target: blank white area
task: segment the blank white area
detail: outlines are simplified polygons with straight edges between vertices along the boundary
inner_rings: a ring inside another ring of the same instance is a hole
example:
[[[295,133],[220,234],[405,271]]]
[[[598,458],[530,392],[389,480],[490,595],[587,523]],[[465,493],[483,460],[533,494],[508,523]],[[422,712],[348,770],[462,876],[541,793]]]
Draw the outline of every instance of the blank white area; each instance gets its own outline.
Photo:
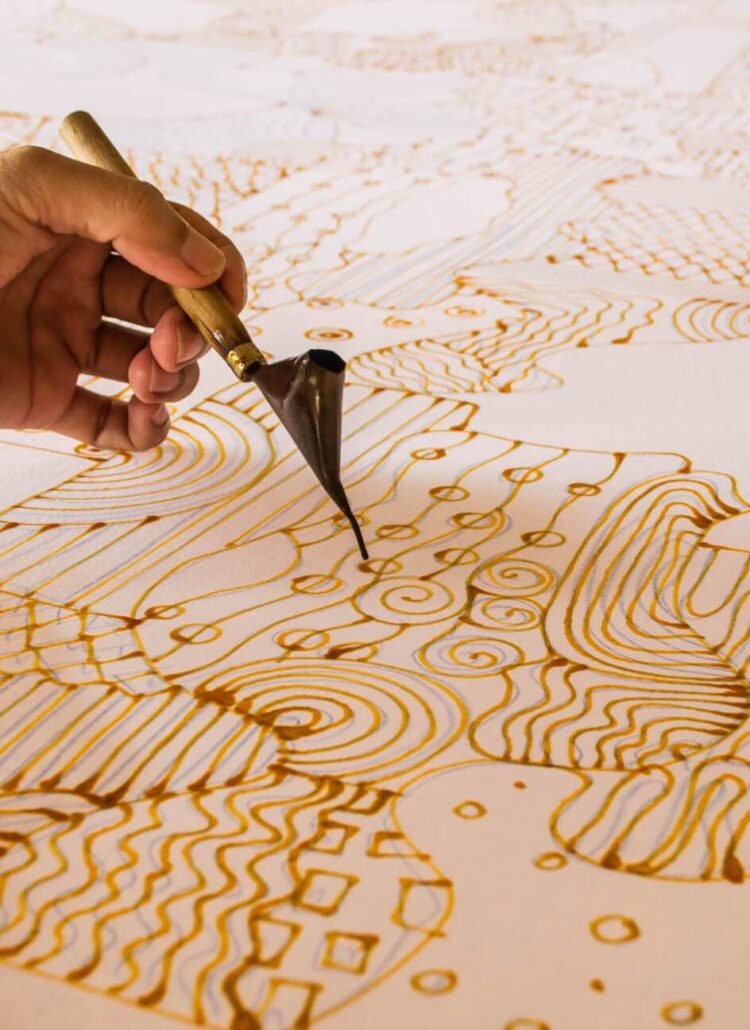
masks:
[[[713,80],[744,48],[750,41],[750,31],[740,27],[706,23],[677,25],[663,24],[639,32],[619,49],[610,49],[584,63],[575,77],[584,81],[625,88],[658,86],[670,91],[700,93],[710,85]]]
[[[603,195],[621,204],[646,204],[650,206],[662,206],[673,210],[698,209],[703,211],[720,209],[728,212],[737,211],[746,214],[750,209],[750,190],[734,183],[717,178],[705,179],[690,177],[644,176],[633,176],[605,182],[599,188]]]
[[[59,484],[66,479],[91,467],[91,461],[71,453],[76,442],[52,433],[18,432],[11,430],[0,430],[0,459],[2,463],[2,493],[0,497],[0,513],[33,496]]]
[[[70,10],[89,14],[101,19],[106,19],[141,33],[174,33],[176,26],[183,32],[207,28],[211,23],[232,12],[235,6],[230,3],[212,2],[208,0],[128,0],[124,3],[114,3],[110,0],[66,0],[65,7]]]
[[[480,411],[472,428],[518,439],[573,448],[613,451],[673,451],[691,459],[694,468],[725,472],[735,476],[741,493],[750,503],[750,419],[747,414],[750,377],[750,338],[737,341],[703,345],[663,344],[577,349],[542,359],[542,365],[565,379],[563,387],[542,392],[486,396],[480,399]]]
[[[358,2],[341,5],[315,15],[305,22],[305,29],[329,33],[352,34],[398,37],[412,37],[428,34],[443,35],[449,33],[463,33],[474,24],[476,33],[482,31],[483,18],[476,16],[474,5],[467,0],[373,0],[370,2]]]
[[[401,253],[421,244],[439,240],[450,240],[471,236],[485,228],[509,206],[509,183],[505,180],[475,176],[468,176],[443,184],[412,188],[389,209],[373,217],[356,246],[370,253]]]
[[[254,54],[222,46],[173,45],[168,43],[97,40],[88,43],[71,40],[50,40],[42,44],[33,42],[27,37],[0,32],[0,94],[3,108],[33,114],[58,116],[76,108],[92,109],[101,116],[121,116],[146,120],[209,117],[232,112],[244,112],[259,104],[243,92],[222,83],[226,68],[253,61]]]
[[[91,1030],[132,1030],[136,1025],[139,1030],[175,1030],[185,1024],[130,1004],[117,1003],[102,993],[82,990],[71,985],[0,964],[0,1024],[3,1030],[41,1030],[54,1027],[79,1027]]]

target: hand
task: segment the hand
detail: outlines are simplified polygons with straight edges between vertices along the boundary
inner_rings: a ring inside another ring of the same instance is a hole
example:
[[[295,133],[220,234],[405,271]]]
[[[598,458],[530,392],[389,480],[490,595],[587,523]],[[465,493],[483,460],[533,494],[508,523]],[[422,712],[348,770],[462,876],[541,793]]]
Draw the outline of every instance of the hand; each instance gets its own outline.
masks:
[[[197,360],[207,348],[199,334],[175,303],[164,283],[187,287],[205,286],[217,280],[237,313],[246,299],[245,267],[239,252],[218,230],[191,209],[169,203],[153,185],[80,163],[38,147],[21,147],[0,153],[0,427],[19,429],[50,429],[102,448],[142,450],[159,444],[169,431],[166,403],[186,397],[199,381]],[[77,385],[82,372],[130,384],[134,394],[128,402],[103,396]],[[110,317],[145,328],[136,332],[112,323]]]

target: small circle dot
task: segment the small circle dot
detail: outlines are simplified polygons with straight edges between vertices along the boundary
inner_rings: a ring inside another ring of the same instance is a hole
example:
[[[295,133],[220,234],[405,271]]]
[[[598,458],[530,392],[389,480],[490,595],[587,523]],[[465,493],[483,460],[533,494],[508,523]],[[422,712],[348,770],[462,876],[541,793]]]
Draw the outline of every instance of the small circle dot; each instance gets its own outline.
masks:
[[[598,917],[590,923],[590,930],[593,936],[602,943],[618,944],[628,942],[640,937],[640,929],[635,921],[629,917],[615,914]]]
[[[534,864],[538,869],[546,871],[552,871],[560,869],[567,865],[567,858],[562,854],[558,852],[548,852],[540,855],[534,860]]]
[[[703,1015],[703,1009],[701,1005],[695,1002],[687,1000],[683,1000],[670,1003],[663,1008],[661,1014],[664,1020],[669,1024],[675,1026],[686,1026],[694,1024],[701,1020]]]
[[[480,818],[487,814],[487,808],[479,802],[471,800],[467,800],[454,807],[452,811],[457,816],[461,818],[470,820]]]
[[[447,993],[455,987],[457,982],[457,976],[452,970],[436,969],[430,969],[414,975],[410,981],[413,988],[421,993],[432,995]]]

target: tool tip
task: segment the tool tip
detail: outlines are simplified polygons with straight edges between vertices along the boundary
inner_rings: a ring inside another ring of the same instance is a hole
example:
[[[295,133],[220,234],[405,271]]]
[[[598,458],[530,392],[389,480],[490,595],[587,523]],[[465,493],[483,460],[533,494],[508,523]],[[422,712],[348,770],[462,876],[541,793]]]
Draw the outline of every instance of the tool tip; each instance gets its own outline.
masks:
[[[329,490],[329,494],[341,512],[347,519],[354,533],[363,560],[368,560],[369,556],[359,522],[350,505],[344,489],[340,481],[336,485],[336,490]]]
[[[368,560],[369,556],[365,543],[361,529],[356,517],[353,513],[349,512],[347,515],[356,539],[363,560]]]
[[[339,508],[348,520],[353,531],[363,560],[368,560],[369,556],[361,529],[356,516],[350,507],[344,496],[341,500],[337,499]]]

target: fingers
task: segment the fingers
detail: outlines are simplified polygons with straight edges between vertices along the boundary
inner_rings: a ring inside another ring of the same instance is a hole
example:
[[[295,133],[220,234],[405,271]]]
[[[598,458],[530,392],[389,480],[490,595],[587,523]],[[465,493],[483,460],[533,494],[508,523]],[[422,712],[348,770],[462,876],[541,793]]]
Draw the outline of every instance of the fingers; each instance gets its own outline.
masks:
[[[196,361],[208,350],[208,346],[193,325],[179,309],[173,306],[164,314],[157,324],[151,337],[150,344],[151,352],[158,363],[166,372],[176,372],[189,363]]]
[[[169,416],[164,404],[146,404],[134,396],[127,402],[99,395],[79,386],[75,389],[70,404],[59,420],[50,428],[59,433],[72,437],[90,445],[105,449],[142,451],[158,445],[166,437],[169,427]]]
[[[109,323],[103,322],[97,332],[92,349],[87,355],[81,371],[120,382],[127,382],[129,366],[138,353],[148,348],[149,338],[147,334]]]
[[[176,305],[166,286],[137,269],[119,257],[113,256],[108,261],[103,274],[102,286],[103,300],[106,315],[136,324],[157,326],[150,342],[151,350],[156,360],[165,370],[174,372],[200,357],[208,350],[208,346],[196,328]],[[135,356],[131,353],[127,363]],[[102,322],[102,332],[107,324]],[[112,378],[124,378],[113,374]]]
[[[104,267],[101,280],[103,313],[107,316],[140,325],[154,326],[167,309],[176,303],[165,284],[137,268],[119,255],[113,254],[108,259]],[[246,272],[244,262],[237,248],[222,234],[198,214],[180,205],[175,205],[185,218],[192,223],[224,253],[226,264],[218,283],[236,314],[241,311],[247,299]]]
[[[129,382],[137,398],[148,405],[181,400],[190,394],[197,384],[199,377],[199,369],[195,359],[172,363],[171,370],[164,369],[153,353],[148,335],[113,324],[104,322],[97,333],[94,346],[88,355],[82,371],[120,382]],[[167,321],[179,321],[181,314],[178,309],[171,309],[177,312],[177,319],[173,318]],[[179,345],[174,340],[171,352],[173,355]]]
[[[175,305],[175,301],[165,283],[142,271],[120,256],[113,253],[107,260],[101,274],[101,293],[103,314],[108,317],[119,319],[136,325],[154,326],[167,309]]]
[[[4,153],[2,159],[3,200],[30,223],[63,235],[74,234],[100,242],[110,242],[126,259],[146,273],[171,284],[187,287],[203,286],[218,279],[225,270],[225,253],[178,213],[155,187],[124,175],[103,170],[37,147],[19,147]]]
[[[149,348],[144,348],[131,362],[128,371],[128,379],[136,396],[142,401],[148,403],[157,403],[165,401],[175,402],[188,396],[196,386],[199,378],[199,365],[193,361],[177,371],[167,371],[157,362]]]
[[[172,371],[166,371],[155,358],[149,345],[149,335],[103,322],[97,334],[96,343],[88,357],[83,371],[118,381],[129,381],[135,394],[127,403],[119,399],[107,397],[77,386],[65,412],[50,429],[99,448],[134,451],[146,450],[161,443],[169,432],[169,416],[165,403],[180,400],[189,394],[198,382],[199,370],[196,361],[191,361]],[[178,309],[169,310],[182,318]]]

